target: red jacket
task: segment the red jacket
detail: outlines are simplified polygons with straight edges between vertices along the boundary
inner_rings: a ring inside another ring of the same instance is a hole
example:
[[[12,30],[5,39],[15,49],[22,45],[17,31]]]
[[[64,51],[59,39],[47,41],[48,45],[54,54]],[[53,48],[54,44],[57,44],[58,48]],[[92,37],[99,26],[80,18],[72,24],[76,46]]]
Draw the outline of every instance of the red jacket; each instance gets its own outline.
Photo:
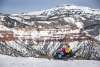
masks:
[[[66,53],[66,48],[61,48],[60,51],[64,53],[65,55]]]

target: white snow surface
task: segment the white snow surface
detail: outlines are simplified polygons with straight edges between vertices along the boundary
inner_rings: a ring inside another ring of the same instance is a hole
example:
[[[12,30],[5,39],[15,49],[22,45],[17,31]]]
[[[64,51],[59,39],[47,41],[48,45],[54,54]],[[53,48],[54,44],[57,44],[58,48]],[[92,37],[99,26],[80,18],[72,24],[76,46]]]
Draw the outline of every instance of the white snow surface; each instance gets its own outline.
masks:
[[[68,67],[66,66],[71,67],[89,67],[87,66],[94,67],[100,67],[100,61],[90,60],[70,60],[66,61],[60,60],[52,60],[51,58],[51,60],[40,58],[26,57],[12,57],[4,55],[0,55],[0,67],[57,67],[55,66],[60,67]]]

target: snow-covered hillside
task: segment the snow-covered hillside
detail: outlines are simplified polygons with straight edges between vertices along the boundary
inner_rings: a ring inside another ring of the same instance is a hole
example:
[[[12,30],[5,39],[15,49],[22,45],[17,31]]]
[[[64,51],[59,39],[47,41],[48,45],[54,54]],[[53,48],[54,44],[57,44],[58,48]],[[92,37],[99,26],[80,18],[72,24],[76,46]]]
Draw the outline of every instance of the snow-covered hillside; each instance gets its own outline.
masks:
[[[58,49],[69,45],[73,51],[77,51],[74,56],[73,59],[85,59],[100,60],[100,9],[94,9],[87,7],[71,5],[65,5],[41,11],[35,11],[27,13],[15,14],[0,14],[0,53],[6,55],[14,56],[19,57],[17,56],[26,57],[43,57],[47,58],[49,53],[49,55],[53,55]],[[81,49],[78,51],[76,50]]]

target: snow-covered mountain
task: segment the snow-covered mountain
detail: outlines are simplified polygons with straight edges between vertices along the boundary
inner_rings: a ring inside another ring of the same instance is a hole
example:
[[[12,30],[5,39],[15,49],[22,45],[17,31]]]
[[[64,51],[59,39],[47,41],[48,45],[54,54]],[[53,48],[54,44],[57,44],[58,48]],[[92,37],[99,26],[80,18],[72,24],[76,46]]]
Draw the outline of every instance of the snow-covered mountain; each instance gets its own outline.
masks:
[[[73,51],[80,49],[76,54],[75,56],[76,56],[75,58],[90,59],[100,59],[100,10],[98,9],[94,9],[87,7],[71,5],[63,5],[61,6],[45,10],[40,11],[36,11],[27,13],[15,14],[4,14],[0,13],[0,51],[1,54],[9,55],[14,56],[28,56],[41,57],[41,55],[44,55],[48,56],[48,54],[51,55],[53,55],[55,51],[64,46],[67,44],[71,47]],[[65,39],[66,41],[66,42],[64,41]]]

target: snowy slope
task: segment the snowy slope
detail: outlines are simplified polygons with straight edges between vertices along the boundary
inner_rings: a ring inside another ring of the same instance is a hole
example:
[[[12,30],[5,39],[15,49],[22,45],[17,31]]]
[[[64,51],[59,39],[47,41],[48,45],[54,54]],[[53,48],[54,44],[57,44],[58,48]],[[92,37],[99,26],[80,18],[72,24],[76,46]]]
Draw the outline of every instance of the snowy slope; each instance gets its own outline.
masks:
[[[71,67],[89,67],[87,66],[94,67],[100,67],[100,61],[96,61],[92,60],[91,61],[85,60],[74,60],[66,61],[52,60],[45,59],[35,58],[29,57],[29,58],[15,57],[11,57],[3,55],[0,55],[0,67],[57,67],[55,66],[60,67],[68,67],[66,66]]]

